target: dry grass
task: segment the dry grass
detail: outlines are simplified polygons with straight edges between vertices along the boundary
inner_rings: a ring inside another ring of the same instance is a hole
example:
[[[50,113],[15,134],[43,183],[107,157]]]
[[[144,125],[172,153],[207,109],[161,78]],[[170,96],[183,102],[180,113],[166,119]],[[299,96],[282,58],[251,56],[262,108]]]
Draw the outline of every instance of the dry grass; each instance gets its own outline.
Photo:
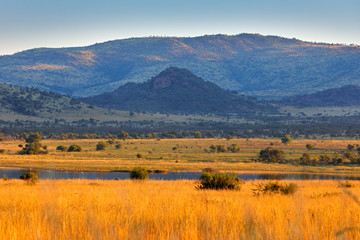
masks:
[[[229,141],[222,139],[163,139],[159,141],[154,139],[146,140],[118,140],[122,145],[122,149],[116,149],[114,144],[103,151],[96,151],[96,144],[102,140],[96,139],[89,140],[44,140],[41,144],[48,145],[49,155],[26,156],[16,154],[21,149],[17,145],[25,143],[18,141],[6,141],[0,142],[0,149],[7,149],[6,154],[0,154],[0,166],[15,167],[29,167],[43,169],[79,171],[109,171],[130,170],[134,167],[141,166],[156,170],[156,169],[172,171],[200,171],[205,168],[214,168],[225,171],[244,172],[256,171],[277,172],[297,172],[347,174],[360,174],[360,166],[335,166],[331,165],[321,166],[299,166],[291,164],[268,164],[251,162],[256,159],[259,151],[273,144],[277,148],[283,149],[286,154],[286,159],[291,162],[301,157],[304,152],[308,152],[305,146],[308,142],[314,144],[316,149],[309,152],[311,156],[323,154],[333,154],[338,151],[344,151],[348,144],[360,144],[360,141],[352,140],[296,140],[288,145],[281,144],[279,140],[259,139],[233,139]],[[206,152],[212,144],[222,144],[226,147],[237,143],[240,147],[240,153],[212,153]],[[77,153],[59,152],[55,150],[57,146],[62,145],[70,146],[72,144],[78,144],[83,148],[83,152]],[[140,160],[135,155],[139,153],[143,155]]]
[[[252,182],[247,182],[240,191],[231,191],[195,190],[195,181],[149,181],[145,182],[119,181],[63,180],[41,180],[38,185],[30,186],[19,180],[0,181],[0,239],[155,239],[357,239],[360,235],[360,207],[349,194],[345,193],[336,181],[295,181],[300,187],[294,196],[273,195],[256,197],[251,194]],[[360,183],[351,182],[355,186],[349,189],[354,196],[360,197]]]

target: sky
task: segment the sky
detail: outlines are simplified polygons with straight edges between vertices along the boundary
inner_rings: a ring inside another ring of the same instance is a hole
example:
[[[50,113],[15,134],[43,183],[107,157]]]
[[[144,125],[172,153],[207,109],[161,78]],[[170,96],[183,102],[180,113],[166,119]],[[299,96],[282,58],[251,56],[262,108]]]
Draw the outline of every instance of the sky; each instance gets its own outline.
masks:
[[[183,37],[222,34],[234,35],[242,33],[257,33],[265,35],[273,35],[315,42],[355,44],[360,45],[360,0],[355,0],[0,0],[0,55],[12,54],[24,50],[41,47],[61,47],[84,46],[111,40],[135,37],[160,36],[174,36]]]

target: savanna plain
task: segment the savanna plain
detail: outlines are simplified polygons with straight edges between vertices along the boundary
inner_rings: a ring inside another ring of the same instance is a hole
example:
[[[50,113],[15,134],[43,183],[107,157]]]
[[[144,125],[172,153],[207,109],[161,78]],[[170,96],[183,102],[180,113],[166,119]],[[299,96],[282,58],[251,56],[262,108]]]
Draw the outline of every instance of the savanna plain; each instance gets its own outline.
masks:
[[[267,184],[267,180],[245,181],[239,190],[212,190],[198,189],[199,181],[187,180],[166,181],[154,180],[141,181],[137,180],[40,180],[35,184],[16,179],[4,180],[0,181],[0,239],[7,239],[360,239],[360,185],[358,181],[302,180],[282,180],[277,182],[284,184],[296,183],[297,192],[287,195],[278,193],[254,194],[254,190],[260,184]],[[101,139],[86,140],[42,140],[42,144],[47,146],[49,153],[45,155],[19,155],[21,141],[0,141],[0,148],[6,151],[0,155],[0,165],[4,167],[16,167],[76,171],[127,171],[136,166],[142,166],[150,170],[173,171],[201,171],[205,168],[212,168],[224,172],[316,173],[359,175],[359,165],[346,162],[339,165],[300,165],[297,160],[306,152],[312,157],[320,154],[339,155],[346,151],[349,144],[356,146],[360,141],[354,140],[295,140],[289,144],[282,144],[280,140],[268,139],[148,139],[119,141],[111,144],[104,151],[96,151],[96,145]],[[259,151],[271,146],[283,150],[287,164],[257,162]],[[228,147],[236,143],[240,148],[239,152],[229,152],[213,153],[209,150],[212,144]],[[57,146],[77,144],[82,147],[82,152],[62,152],[56,150]],[[305,145],[310,143],[316,147],[311,150],[306,149]]]
[[[299,186],[299,190],[293,195],[268,194],[257,196],[253,195],[252,188],[261,181],[247,181],[239,191],[221,190],[197,190],[195,187],[198,182],[185,180],[177,181],[133,181],[129,180],[117,181],[89,180],[41,180],[34,186],[20,180],[0,180],[0,239],[360,239],[360,208],[358,198],[360,194],[360,186],[358,182],[350,182],[351,188],[344,188],[341,182],[333,181],[291,181]]]

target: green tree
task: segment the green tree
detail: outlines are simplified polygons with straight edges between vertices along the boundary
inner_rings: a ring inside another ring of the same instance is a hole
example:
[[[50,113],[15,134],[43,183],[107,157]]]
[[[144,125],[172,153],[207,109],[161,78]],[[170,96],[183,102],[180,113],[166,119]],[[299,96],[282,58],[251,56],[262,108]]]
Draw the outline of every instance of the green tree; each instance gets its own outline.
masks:
[[[229,140],[233,139],[232,135],[228,134],[226,137],[227,140]]]
[[[23,174],[19,177],[22,181],[23,180],[27,181],[28,184],[35,184],[37,183],[39,179],[37,174],[34,172],[29,171],[29,172]]]
[[[307,150],[309,151],[314,149],[316,147],[314,145],[309,143],[309,144],[306,145]]]
[[[344,152],[344,154],[343,154],[345,158],[349,159],[351,162],[351,163],[355,163],[354,164],[358,162],[358,158],[355,157],[352,152]]]
[[[62,145],[59,146],[55,149],[58,151],[66,152],[67,151],[69,147]]]
[[[34,155],[43,154],[47,154],[48,152],[47,150],[43,149],[42,150],[42,145],[38,142],[32,142],[34,143],[26,144],[25,146],[20,152],[19,150],[19,154]]]
[[[81,152],[82,150],[81,146],[74,144],[75,145],[71,145],[67,151],[70,152]]]
[[[108,146],[106,142],[102,141],[100,141],[96,146],[96,150],[98,151],[105,150],[107,147]]]
[[[26,142],[32,144],[30,143],[40,142],[42,139],[42,135],[40,133],[36,132],[37,133],[32,133],[25,138],[25,140]]]
[[[130,173],[130,179],[135,180],[145,180],[149,177],[148,170],[147,172],[146,168],[142,167],[135,167]]]
[[[260,151],[259,156],[259,160],[261,161],[268,162],[272,162],[274,163],[278,162],[282,162],[284,159],[285,154],[283,150],[281,150],[271,147],[269,147],[265,149]]]
[[[310,155],[307,153],[303,153],[303,155],[299,160],[301,164],[311,164],[312,162]]]
[[[201,132],[197,131],[198,132],[194,132],[194,138],[198,138],[198,139],[202,138],[202,136]]]
[[[348,144],[347,148],[350,152],[351,151],[356,147],[354,145]]]
[[[118,134],[118,138],[121,139],[125,140],[129,138],[131,136],[126,132],[122,131],[122,132]]]
[[[233,144],[228,147],[228,151],[234,152],[233,153],[241,151],[240,150],[240,149],[239,145],[235,144]]]
[[[288,135],[284,135],[281,139],[282,143],[285,144],[290,144],[292,141],[291,137]]]

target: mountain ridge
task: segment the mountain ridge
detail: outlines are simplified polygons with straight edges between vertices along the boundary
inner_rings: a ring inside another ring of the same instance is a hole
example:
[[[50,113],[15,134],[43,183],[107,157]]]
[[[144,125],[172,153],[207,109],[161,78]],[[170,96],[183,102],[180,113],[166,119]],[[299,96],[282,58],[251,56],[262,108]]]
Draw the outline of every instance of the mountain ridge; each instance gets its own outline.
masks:
[[[232,36],[224,35],[210,35],[183,38],[171,37],[134,38],[122,40],[115,40],[84,47],[60,48],[45,48],[33,49],[0,57],[0,82],[26,87],[35,87],[43,90],[60,92],[75,97],[82,97],[95,95],[110,91],[129,82],[140,82],[153,76],[168,67],[173,66],[188,69],[195,74],[227,89],[234,90],[250,95],[273,98],[313,92],[326,89],[352,84],[360,84],[360,66],[355,63],[360,62],[360,47],[356,46],[305,42],[297,39],[292,39],[275,36],[264,36],[257,34],[241,34]]]
[[[298,107],[318,107],[341,106],[360,106],[360,86],[354,85],[348,85],[343,87],[338,88],[334,88],[322,91],[317,92],[312,94],[300,95],[285,98],[280,101],[281,104],[293,106]]]

